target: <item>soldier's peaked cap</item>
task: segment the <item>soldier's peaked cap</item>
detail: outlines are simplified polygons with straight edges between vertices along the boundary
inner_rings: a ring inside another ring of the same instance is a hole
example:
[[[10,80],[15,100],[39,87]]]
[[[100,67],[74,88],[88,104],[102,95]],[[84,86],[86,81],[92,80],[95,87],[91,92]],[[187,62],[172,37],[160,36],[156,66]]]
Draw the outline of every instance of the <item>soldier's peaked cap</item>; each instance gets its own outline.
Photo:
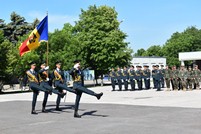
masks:
[[[33,61],[28,64],[30,65],[36,65],[36,62]]]
[[[55,65],[60,64],[61,64],[61,61],[57,61],[56,60]]]
[[[77,59],[77,60],[74,61],[74,64],[79,63],[81,61]]]

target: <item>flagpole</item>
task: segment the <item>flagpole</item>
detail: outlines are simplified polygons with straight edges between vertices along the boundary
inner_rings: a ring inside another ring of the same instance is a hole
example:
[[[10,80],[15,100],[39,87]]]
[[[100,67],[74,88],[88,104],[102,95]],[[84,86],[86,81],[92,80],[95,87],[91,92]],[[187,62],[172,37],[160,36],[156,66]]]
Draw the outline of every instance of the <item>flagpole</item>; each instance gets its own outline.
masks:
[[[46,63],[48,67],[49,61],[48,63],[49,58],[48,60],[49,48],[49,44],[47,39],[47,45],[46,58]],[[48,15],[48,10],[47,12],[47,17]]]

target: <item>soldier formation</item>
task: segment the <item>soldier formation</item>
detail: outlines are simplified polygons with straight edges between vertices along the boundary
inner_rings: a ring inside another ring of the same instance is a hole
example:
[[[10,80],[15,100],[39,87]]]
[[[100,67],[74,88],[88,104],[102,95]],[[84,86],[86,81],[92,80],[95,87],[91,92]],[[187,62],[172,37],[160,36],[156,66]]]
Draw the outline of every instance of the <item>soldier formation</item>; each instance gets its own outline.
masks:
[[[125,91],[128,91],[128,85],[130,81],[131,89],[129,90],[133,91],[138,90],[142,90],[144,86],[145,91],[146,90],[151,89],[150,84],[151,83],[150,79],[152,78],[153,84],[153,89],[158,89],[155,91],[161,91],[161,88],[165,88],[165,84],[166,86],[166,90],[169,91],[174,90],[176,91],[181,90],[185,91],[188,90],[199,89],[200,85],[199,84],[201,76],[201,72],[198,68],[198,65],[194,65],[194,66],[193,70],[190,65],[187,69],[185,66],[180,66],[179,70],[178,68],[177,70],[176,66],[172,66],[172,70],[167,65],[165,69],[164,66],[165,65],[161,65],[159,70],[159,65],[154,65],[152,66],[152,70],[149,69],[149,66],[145,65],[144,65],[142,70],[142,66],[136,66],[136,70],[134,66],[130,66],[130,68],[125,67],[122,69],[119,67],[117,67],[117,71],[116,72],[114,68],[111,69],[110,74],[112,86],[112,91],[115,91],[115,89],[117,83],[119,88],[118,91],[122,91],[122,86],[124,83],[124,87]],[[136,85],[137,83],[137,89],[135,85]]]

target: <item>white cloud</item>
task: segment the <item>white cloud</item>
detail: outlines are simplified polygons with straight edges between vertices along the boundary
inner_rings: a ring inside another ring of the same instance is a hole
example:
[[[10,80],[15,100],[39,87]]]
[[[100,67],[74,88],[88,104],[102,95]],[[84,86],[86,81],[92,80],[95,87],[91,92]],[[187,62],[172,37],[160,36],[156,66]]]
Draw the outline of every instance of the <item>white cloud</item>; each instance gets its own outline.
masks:
[[[71,23],[69,24],[73,25],[75,24],[75,20],[76,21],[80,18],[77,16],[66,15],[60,14],[56,14],[48,13],[48,19],[49,27],[49,31],[52,32],[56,29],[61,29],[65,23]],[[33,12],[29,12],[28,15],[31,18],[27,19],[29,22],[33,22],[34,19],[37,18],[40,20],[42,20],[46,15],[46,13],[44,13],[36,11],[31,11]]]

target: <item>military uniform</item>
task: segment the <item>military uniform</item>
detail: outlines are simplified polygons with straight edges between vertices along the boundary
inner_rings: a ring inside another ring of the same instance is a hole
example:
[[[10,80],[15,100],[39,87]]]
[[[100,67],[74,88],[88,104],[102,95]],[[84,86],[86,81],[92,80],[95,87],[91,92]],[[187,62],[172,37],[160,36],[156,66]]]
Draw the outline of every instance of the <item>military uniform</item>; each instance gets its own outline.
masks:
[[[193,72],[190,68],[187,72],[187,84],[186,88],[190,90],[192,90],[193,78]]]
[[[36,103],[38,94],[39,94],[39,91],[47,92],[48,91],[43,88],[39,86],[39,83],[38,74],[35,70],[31,69],[26,71],[26,77],[25,75],[23,86],[26,86],[27,82],[28,81],[30,89],[32,89],[33,93],[32,107],[31,114],[37,114],[35,110]],[[30,63],[31,66],[35,66],[37,64],[33,62]]]
[[[131,86],[131,90],[134,91],[135,89],[135,78],[136,76],[134,68],[133,70],[134,67],[128,71],[129,73],[129,78]]]
[[[84,87],[84,76],[83,71],[76,65],[80,62],[76,60],[74,63],[75,63],[75,66],[70,70],[69,74],[72,76],[73,80],[73,89],[76,90],[77,95],[76,96],[75,106],[74,117],[81,118],[81,117],[78,113],[80,98],[81,100],[82,93],[84,93],[94,96],[98,99],[100,99],[103,94],[103,93],[96,94],[98,93],[96,93],[91,90],[88,89]]]
[[[60,93],[59,91],[52,88],[52,86],[50,86],[49,82],[48,73],[46,68],[42,69],[42,67],[39,71],[39,76],[40,86],[50,92],[46,92],[45,91],[43,103],[42,105],[43,109],[42,107],[42,112],[46,112],[46,111],[45,109],[48,98],[49,93],[51,94],[51,92],[52,92],[58,95],[63,98],[65,94]],[[45,66],[45,63],[41,64]]]
[[[163,69],[160,69],[162,74],[161,83],[162,88],[164,88],[165,80],[164,79],[165,73],[165,69],[161,68]],[[162,64],[161,67],[164,67]]]
[[[120,70],[119,69],[116,73],[118,83],[119,89],[120,92],[122,89],[122,71]]]
[[[137,66],[138,69],[136,70],[136,74],[135,78],[137,82],[138,88],[138,90],[142,90],[142,73],[143,73],[141,69],[141,66]]]
[[[179,83],[180,83],[179,86],[180,84],[180,89],[184,90],[185,92],[186,90],[186,84],[187,80],[186,82],[187,76],[187,71],[184,69],[180,69],[178,73]]]
[[[116,79],[116,75],[115,71],[111,71],[109,75],[110,75],[111,79],[111,82],[113,90],[111,91],[115,91]]]
[[[122,78],[124,82],[124,86],[126,91],[128,90],[128,78],[129,80],[128,70],[126,69],[124,69],[122,74]]]
[[[166,85],[168,92],[170,89],[170,83],[172,76],[172,70],[168,69],[165,69],[165,71],[164,76]]]
[[[155,78],[157,91],[161,91],[161,80],[163,76],[162,71],[158,69],[156,69],[155,72]],[[155,66],[158,67],[160,66]]]
[[[199,69],[194,69],[193,72],[193,81],[194,87],[195,89],[199,89],[200,85],[199,84],[201,73]]]
[[[152,88],[156,89],[156,85],[155,76],[155,70],[156,72],[155,66],[153,66],[152,73],[153,83],[154,87]]]
[[[146,89],[150,89],[150,76],[151,74],[149,69],[147,68],[150,66],[143,66],[146,68],[142,71],[143,73],[142,72],[143,77],[145,86]]]
[[[174,70],[172,70],[172,77],[171,81],[173,90],[178,90],[178,70],[176,69]]]
[[[54,84],[54,85],[59,92],[62,93],[63,93],[63,89],[64,90],[68,91],[72,93],[76,93],[76,91],[68,87],[67,86],[64,81],[64,74],[62,70],[58,68],[57,67],[54,71],[53,69]],[[59,107],[61,99],[61,97],[62,96],[58,95],[56,103],[56,110],[61,111],[61,109]],[[60,64],[62,63],[58,61],[58,62],[55,63],[55,65]]]

